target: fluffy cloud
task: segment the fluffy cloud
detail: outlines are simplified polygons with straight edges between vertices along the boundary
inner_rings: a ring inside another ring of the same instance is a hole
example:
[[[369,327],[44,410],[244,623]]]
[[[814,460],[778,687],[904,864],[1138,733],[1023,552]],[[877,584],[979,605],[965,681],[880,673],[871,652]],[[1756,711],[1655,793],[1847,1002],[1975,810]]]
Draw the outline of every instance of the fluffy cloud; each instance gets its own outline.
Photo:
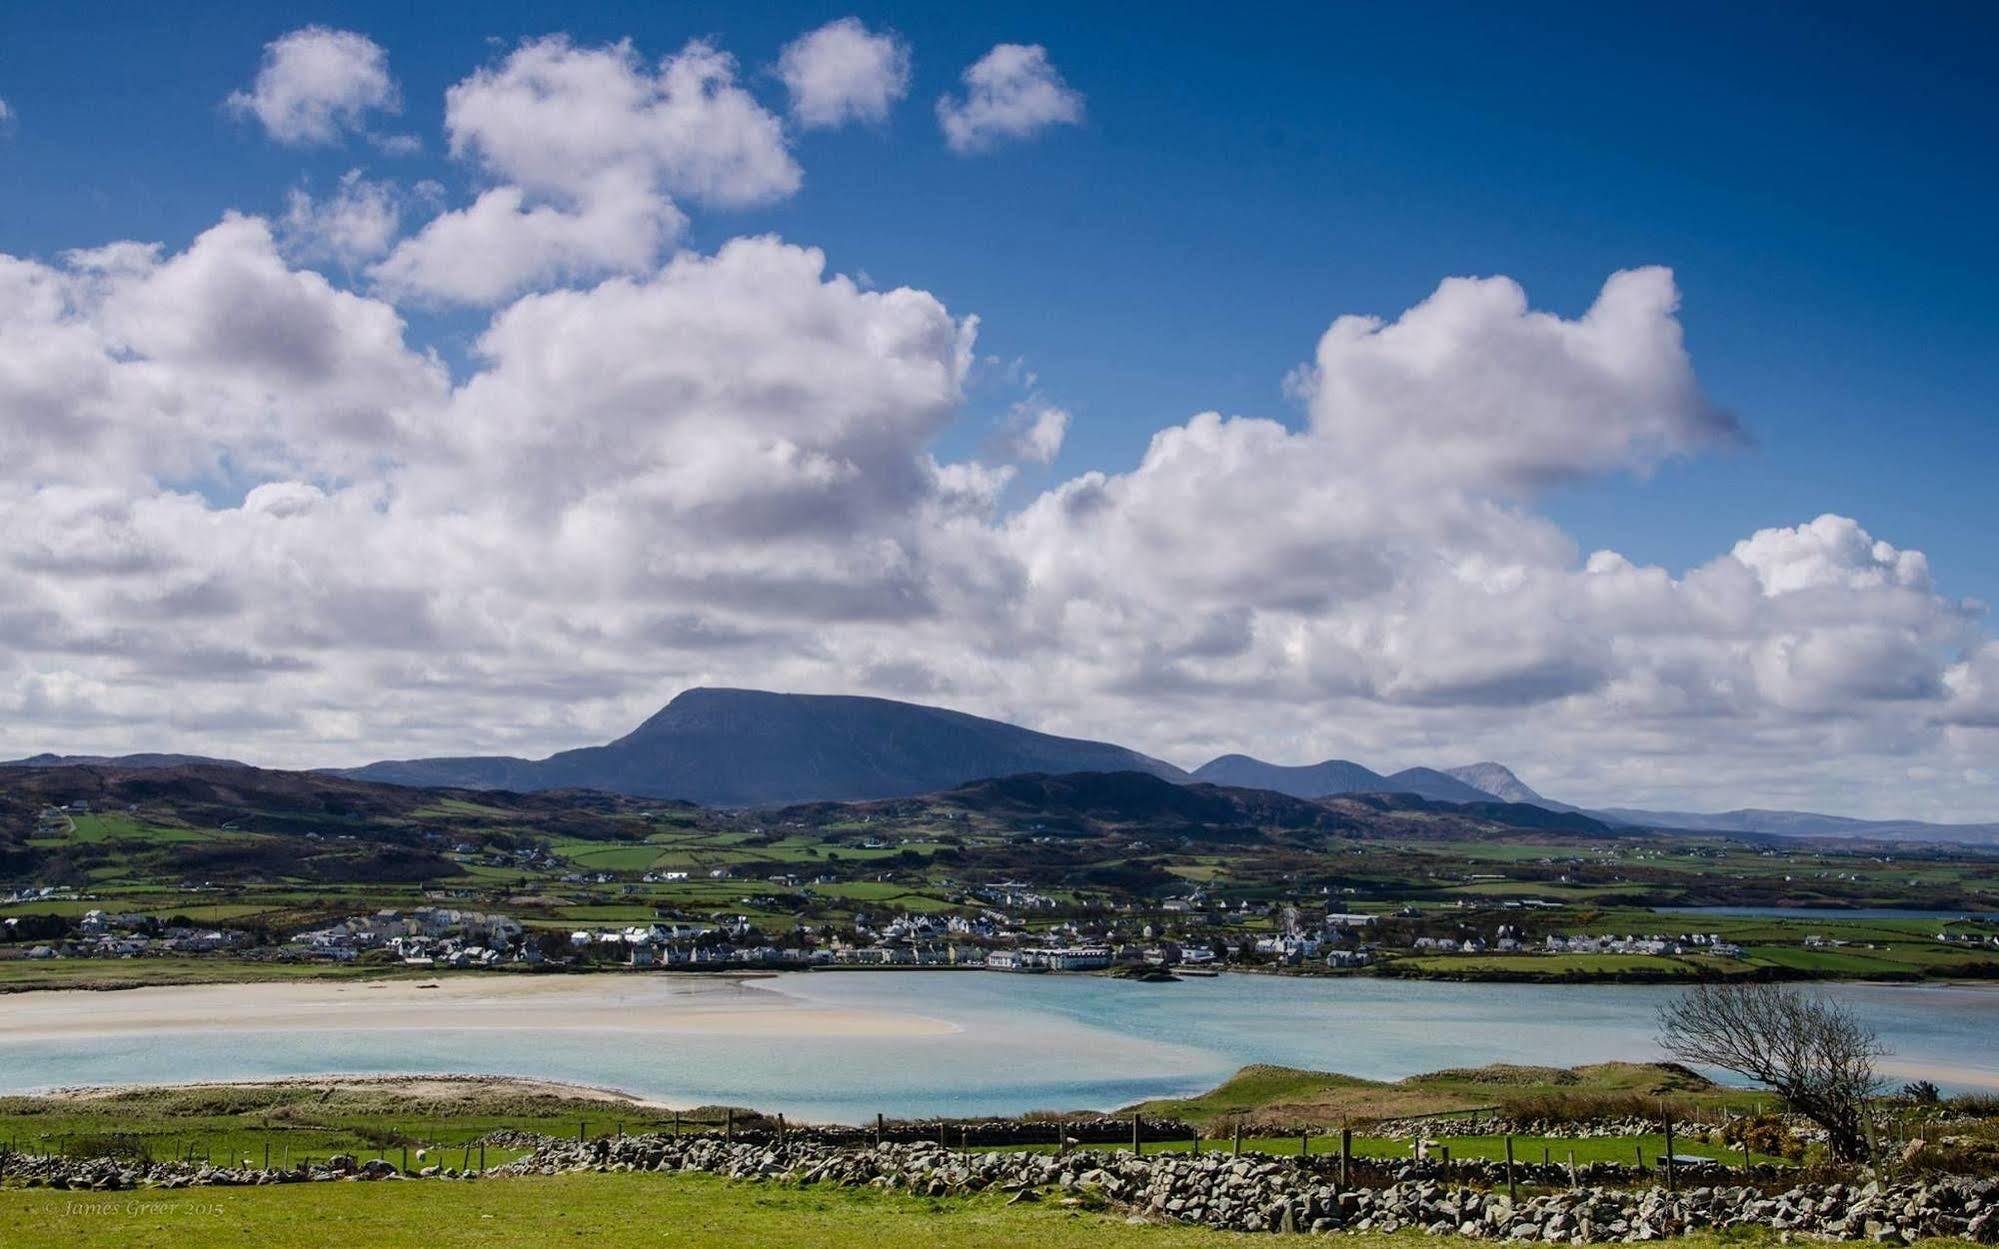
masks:
[[[333,262],[349,268],[384,255],[394,243],[399,230],[401,209],[397,188],[391,183],[366,179],[359,169],[344,174],[331,198],[316,200],[301,187],[288,193],[286,214],[280,223],[281,237],[288,255],[309,262]]]
[[[934,297],[914,291],[863,292],[843,277],[826,278],[822,254],[769,239],[740,239],[710,257],[680,256],[647,281],[613,280],[588,291],[555,292],[523,299],[498,316],[477,347],[485,367],[456,395],[449,420],[456,448],[443,497],[461,489],[464,473],[477,473],[515,507],[552,516],[577,507],[601,514],[592,523],[679,529],[708,546],[674,557],[703,560],[726,539],[845,544],[905,518],[932,488],[926,448],[954,415],[969,357],[974,327],[953,320]]]
[[[1948,694],[1943,716],[1949,723],[1970,727],[1999,730],[1999,641],[1985,640],[1962,662],[1952,666],[1943,674],[1943,684]]]
[[[1837,515],[1755,533],[1696,567],[1669,570],[1578,546],[1537,504],[1548,484],[1648,467],[1740,436],[1702,392],[1681,341],[1675,288],[1660,269],[1614,274],[1580,317],[1541,313],[1506,279],[1452,280],[1398,318],[1335,320],[1302,378],[1303,424],[1203,413],[1161,427],[1135,465],[1077,475],[1020,498],[1016,466],[1055,458],[1069,417],[1037,396],[1016,406],[984,461],[939,463],[937,449],[963,413],[977,324],[920,289],[872,290],[828,270],[822,253],[767,237],[657,260],[642,223],[603,231],[642,249],[605,252],[577,225],[607,205],[668,203],[661,166],[617,143],[600,159],[557,152],[545,166],[468,138],[464,150],[505,180],[463,211],[459,252],[399,245],[376,272],[386,287],[411,256],[440,258],[419,284],[498,302],[457,378],[411,343],[396,309],[300,266],[311,247],[377,255],[390,234],[360,176],[272,223],[229,215],[180,251],[126,242],[43,261],[0,256],[0,749],[192,749],[301,765],[469,750],[539,751],[611,736],[686,684],[727,683],[919,697],[1132,743],[1189,763],[1228,748],[1294,761],[1342,754],[1385,766],[1500,756],[1569,799],[1719,807],[1750,803],[1969,816],[1984,813],[1976,766],[1999,738],[1999,655],[1976,606],[1942,596],[1924,559]],[[667,89],[622,52],[530,46],[540,60],[592,57]],[[623,276],[510,297],[606,268]],[[505,271],[500,254],[538,257],[531,272]],[[635,178],[622,192],[581,178]]]
[[[833,21],[796,39],[782,50],[777,71],[790,92],[792,117],[804,128],[833,127],[852,121],[885,122],[892,106],[906,95],[909,86],[911,57],[907,44],[893,33],[872,33],[857,19],[849,17]]]
[[[1309,398],[1313,425],[1334,449],[1355,461],[1384,465],[1411,477],[1445,483],[1531,489],[1568,478],[1640,466],[1739,436],[1734,421],[1707,400],[1697,385],[1675,315],[1679,297],[1669,271],[1652,267],[1613,274],[1586,315],[1573,321],[1530,310],[1524,290],[1507,278],[1446,280],[1433,295],[1389,325],[1373,317],[1341,316],[1320,340],[1314,367],[1293,380]]]
[[[519,186],[501,186],[484,191],[470,206],[440,214],[371,269],[370,274],[391,297],[490,306],[525,290],[608,273],[641,273],[650,270],[661,250],[679,238],[687,223],[684,214],[627,170],[611,169],[577,197],[572,206],[532,202]]]
[[[267,45],[259,72],[250,88],[232,93],[226,102],[232,113],[255,118],[272,139],[289,146],[334,143],[345,132],[362,130],[369,112],[398,112],[398,94],[382,48],[362,34],[311,25],[285,35]]]
[[[950,149],[962,153],[980,151],[1002,140],[1024,138],[1055,124],[1079,124],[1085,107],[1082,94],[1068,87],[1041,45],[999,44],[963,72],[964,96],[940,96],[935,110]]]
[[[1921,552],[1899,550],[1887,542],[1875,540],[1851,519],[1827,514],[1806,525],[1793,528],[1763,530],[1734,546],[1732,557],[1754,571],[1764,593],[1772,596],[1824,590],[1851,590],[1898,588],[1923,593],[1931,589],[1927,560]]]
[[[386,306],[338,289],[314,272],[289,268],[264,220],[232,215],[200,236],[185,252],[166,258],[157,247],[127,243],[67,255],[59,266],[0,256],[0,423],[0,458],[10,462],[9,479],[34,482],[158,478],[192,480],[304,467],[330,472],[354,471],[416,432],[424,409],[441,401],[446,383],[440,366],[404,345],[401,320]]]
[[[1051,463],[1060,450],[1072,418],[1066,410],[1043,403],[1024,401],[1013,408],[1002,432],[1002,449],[1006,458],[1041,464]]]
[[[583,49],[558,36],[526,42],[499,64],[479,70],[447,92],[446,127],[454,155],[473,161],[499,182],[466,207],[442,213],[372,270],[383,290],[396,298],[492,305],[520,292],[561,281],[649,271],[662,249],[676,242],[687,222],[673,195],[723,207],[759,204],[791,194],[803,177],[787,148],[781,122],[736,83],[733,59],[698,40],[650,70],[628,42]]]
[[[482,69],[448,91],[445,125],[453,154],[475,159],[491,173],[535,193],[585,195],[608,169],[635,170],[667,192],[729,207],[766,202],[795,192],[803,177],[786,146],[781,123],[735,82],[734,60],[698,39],[649,70],[629,42],[583,49],[558,36],[525,43],[499,65]]]

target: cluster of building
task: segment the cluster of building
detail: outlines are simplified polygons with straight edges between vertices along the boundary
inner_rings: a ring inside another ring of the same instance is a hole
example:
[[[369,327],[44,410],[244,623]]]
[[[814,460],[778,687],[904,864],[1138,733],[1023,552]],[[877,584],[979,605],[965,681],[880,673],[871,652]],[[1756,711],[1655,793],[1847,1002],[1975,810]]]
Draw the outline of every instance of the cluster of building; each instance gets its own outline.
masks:
[[[1031,971],[1089,971],[1110,967],[1114,960],[1112,949],[1106,946],[1032,946],[983,952],[983,965],[992,970],[1024,972]]]
[[[112,915],[98,908],[85,913],[69,935],[32,944],[25,954],[32,959],[75,958],[135,958],[151,955],[198,954],[248,950],[254,943],[250,934],[238,930],[167,924],[150,916],[134,914]],[[10,917],[0,924],[0,930],[11,934],[19,922]]]
[[[1543,948],[1550,953],[1585,954],[1613,954],[1663,956],[1706,954],[1728,958],[1741,958],[1744,952],[1741,946],[1714,934],[1693,933],[1677,935],[1570,936],[1552,935],[1543,940]]]
[[[492,966],[507,962],[541,962],[540,946],[528,939],[522,923],[505,915],[437,907],[419,907],[407,912],[389,909],[350,918],[324,928],[299,933],[292,938],[289,949],[306,957],[348,961],[369,950],[388,950],[409,965]]]

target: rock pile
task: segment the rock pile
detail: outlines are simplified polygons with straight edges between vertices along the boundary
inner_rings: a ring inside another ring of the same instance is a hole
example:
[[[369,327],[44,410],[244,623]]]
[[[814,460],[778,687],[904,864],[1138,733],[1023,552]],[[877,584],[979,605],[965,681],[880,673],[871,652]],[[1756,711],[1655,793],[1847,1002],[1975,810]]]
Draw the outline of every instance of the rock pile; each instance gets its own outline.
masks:
[[[1390,1119],[1370,1124],[1371,1133],[1390,1136],[1410,1136],[1446,1133],[1452,1136],[1510,1135],[1576,1139],[1604,1139],[1663,1133],[1663,1119],[1639,1116],[1585,1120],[1523,1118],[1488,1112],[1444,1118]],[[1675,1132],[1687,1139],[1719,1138],[1724,1128],[1719,1124],[1674,1120]]]
[[[846,1149],[807,1141],[762,1144],[702,1138],[638,1136],[587,1142],[549,1141],[500,1171],[510,1174],[554,1174],[569,1171],[700,1171],[742,1180],[877,1187],[935,1196],[998,1190],[1028,1201],[1049,1190],[1075,1201],[1100,1202],[1151,1217],[1241,1231],[1378,1232],[1413,1229],[1493,1240],[1553,1243],[1638,1242],[1689,1230],[1758,1226],[1818,1236],[1908,1242],[1925,1237],[1952,1236],[1999,1244],[1999,1181],[1950,1180],[1883,1185],[1811,1184],[1772,1194],[1748,1185],[1704,1185],[1671,1194],[1659,1187],[1633,1191],[1596,1185],[1538,1193],[1514,1203],[1505,1194],[1426,1177],[1401,1178],[1382,1187],[1340,1186],[1319,1167],[1267,1157],[1172,1154],[1136,1157],[1122,1153],[958,1153],[924,1143]]]
[[[36,1187],[75,1191],[118,1191],[143,1188],[171,1189],[212,1186],[241,1186],[350,1180],[378,1180],[403,1178],[397,1167],[384,1159],[360,1160],[349,1154],[284,1169],[258,1167],[246,1161],[242,1166],[181,1162],[146,1162],[108,1157],[70,1158],[8,1154],[0,1158],[0,1180]],[[459,1177],[457,1170],[433,1167],[423,1170],[422,1175]]]

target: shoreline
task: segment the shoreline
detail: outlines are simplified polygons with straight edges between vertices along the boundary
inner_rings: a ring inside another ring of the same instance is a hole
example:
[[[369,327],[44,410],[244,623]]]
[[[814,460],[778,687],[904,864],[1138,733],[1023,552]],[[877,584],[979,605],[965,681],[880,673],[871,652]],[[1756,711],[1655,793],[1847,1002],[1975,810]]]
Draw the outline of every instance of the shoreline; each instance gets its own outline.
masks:
[[[54,988],[18,993],[0,1013],[0,1044],[212,1031],[218,1019],[243,1032],[526,1032],[721,1037],[768,1040],[808,1033],[828,1037],[901,1040],[956,1035],[962,1025],[914,1012],[826,1005],[754,983],[771,977],[678,976],[666,973],[645,976],[421,977],[228,982],[134,987],[109,998],[90,989]]]
[[[474,1095],[515,1094],[673,1111],[691,1108],[621,1089],[541,1077],[468,1073],[401,1073],[331,1072],[320,1075],[121,1082],[50,1087],[30,1093],[5,1095],[80,1104],[121,1099],[161,1091],[195,1091],[213,1089],[308,1089],[329,1092],[345,1087],[374,1092],[384,1091],[442,1101],[464,1092]]]

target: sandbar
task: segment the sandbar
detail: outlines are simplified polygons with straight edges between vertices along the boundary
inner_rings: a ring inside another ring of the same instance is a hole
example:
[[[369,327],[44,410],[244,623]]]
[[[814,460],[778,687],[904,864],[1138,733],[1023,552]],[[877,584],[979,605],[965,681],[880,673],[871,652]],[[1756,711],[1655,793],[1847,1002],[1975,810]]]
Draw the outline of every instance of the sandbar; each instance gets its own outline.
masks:
[[[649,975],[465,976],[348,981],[318,980],[146,987],[108,993],[86,990],[39,990],[13,994],[0,1001],[0,1043],[151,1033],[259,1031],[529,1030],[760,1037],[801,1036],[910,1038],[960,1032],[953,1022],[905,1012],[819,1005],[740,978],[662,973]]]

